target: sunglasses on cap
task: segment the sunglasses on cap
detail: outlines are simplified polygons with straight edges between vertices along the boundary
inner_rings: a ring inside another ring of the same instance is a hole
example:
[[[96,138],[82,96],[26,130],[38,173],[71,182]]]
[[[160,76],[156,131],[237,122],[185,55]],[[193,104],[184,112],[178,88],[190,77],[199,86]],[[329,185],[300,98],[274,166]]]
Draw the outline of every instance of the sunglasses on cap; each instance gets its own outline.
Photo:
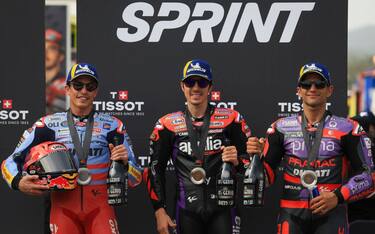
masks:
[[[298,85],[300,87],[304,89],[308,89],[307,90],[311,88],[312,86],[312,84],[313,86],[314,84],[317,89],[322,89],[328,86],[327,82],[326,81],[318,80],[314,81],[310,80],[306,80],[304,81],[300,81]]]
[[[71,83],[70,81],[70,85],[77,91],[78,91],[82,90],[85,86],[87,91],[91,92],[97,89],[98,85],[98,83],[96,82],[84,83],[76,81],[72,81]]]
[[[203,79],[198,79],[188,78],[183,81],[184,85],[190,88],[194,87],[197,82],[199,84],[197,85],[201,88],[205,88],[212,83],[206,79],[202,78]]]

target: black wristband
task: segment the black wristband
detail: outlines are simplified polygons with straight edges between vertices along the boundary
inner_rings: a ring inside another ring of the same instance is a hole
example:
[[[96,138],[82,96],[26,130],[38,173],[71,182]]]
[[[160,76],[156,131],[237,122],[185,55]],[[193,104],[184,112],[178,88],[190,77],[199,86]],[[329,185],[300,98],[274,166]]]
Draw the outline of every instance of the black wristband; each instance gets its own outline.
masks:
[[[22,178],[22,174],[20,173],[18,173],[13,179],[11,183],[11,185],[12,189],[17,190],[19,190],[19,183]]]

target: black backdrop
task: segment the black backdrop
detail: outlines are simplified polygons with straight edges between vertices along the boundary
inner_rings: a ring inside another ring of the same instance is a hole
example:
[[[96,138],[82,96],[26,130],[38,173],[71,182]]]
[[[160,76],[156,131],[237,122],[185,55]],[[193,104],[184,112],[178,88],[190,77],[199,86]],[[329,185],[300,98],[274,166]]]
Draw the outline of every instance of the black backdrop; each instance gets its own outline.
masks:
[[[20,138],[23,131],[31,126],[37,118],[44,114],[45,99],[44,90],[45,85],[44,68],[44,0],[11,0],[2,2],[0,9],[0,83],[0,153],[2,161],[12,153]],[[0,233],[8,234],[13,233],[42,233],[42,200],[38,198],[27,196],[17,191],[11,191],[2,179],[0,183],[1,197],[0,204],[1,206]],[[3,105],[10,102],[12,105]]]
[[[330,68],[335,88],[331,109],[338,115],[346,115],[347,0],[285,1],[260,0],[232,2],[215,0],[210,3],[183,1],[173,3],[154,1],[131,1],[115,0],[108,2],[97,0],[81,0],[77,2],[78,30],[78,61],[96,64],[100,77],[100,94],[95,105],[98,110],[110,113],[124,120],[141,164],[147,166],[148,137],[156,120],[162,115],[184,108],[184,100],[178,85],[185,62],[193,58],[203,58],[210,62],[213,68],[214,90],[220,92],[220,100],[212,100],[215,105],[233,107],[242,113],[256,136],[263,136],[268,125],[276,119],[299,111],[299,102],[295,94],[297,77],[300,66],[309,61],[319,61]],[[43,22],[44,10],[43,0],[11,0],[0,8],[2,35],[0,39],[2,72],[1,76],[0,101],[13,100],[13,110],[27,110],[26,119],[18,122],[0,119],[0,149],[2,159],[6,158],[13,150],[23,130],[31,125],[44,109]],[[42,233],[41,199],[28,197],[14,191],[10,191],[2,180],[2,229],[1,233]],[[130,192],[128,207],[117,209],[121,231],[125,233],[156,233],[154,215],[143,184]],[[274,233],[278,203],[277,195],[280,184],[267,190],[266,206],[261,209],[243,209],[242,233]],[[180,24],[178,28],[163,30],[159,39],[157,29],[163,26],[176,27],[167,22],[176,19]],[[193,37],[195,26],[206,27]],[[256,21],[247,28],[244,22],[252,18]],[[137,42],[128,42],[127,38],[139,35]],[[168,14],[168,9],[181,9]],[[234,22],[232,34],[230,28],[230,22]],[[241,30],[247,33],[240,37]],[[196,20],[210,20],[202,23]],[[238,18],[234,17],[239,9]],[[210,21],[214,26],[209,29]],[[220,35],[229,37],[225,40]],[[173,178],[173,171],[168,175]],[[125,31],[130,33],[126,38]],[[201,17],[199,10],[204,13]],[[217,22],[212,23],[211,18]]]

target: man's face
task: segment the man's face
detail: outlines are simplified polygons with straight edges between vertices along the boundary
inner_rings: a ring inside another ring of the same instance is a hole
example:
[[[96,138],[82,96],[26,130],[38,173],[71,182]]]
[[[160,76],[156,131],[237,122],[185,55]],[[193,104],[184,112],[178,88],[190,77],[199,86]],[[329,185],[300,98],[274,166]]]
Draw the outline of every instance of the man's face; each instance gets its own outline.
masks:
[[[82,110],[84,110],[91,107],[95,98],[97,95],[98,90],[97,86],[98,84],[97,83],[92,77],[83,75],[77,78],[70,82],[70,85],[66,85],[65,88],[67,95],[69,95],[70,101],[70,105],[72,108],[76,108]]]
[[[50,41],[46,41],[45,46],[45,69],[48,70],[60,65],[60,64],[64,59],[64,54],[61,53],[59,45],[55,43]]]
[[[299,83],[299,87],[297,89],[297,94],[302,98],[304,106],[308,106],[313,108],[320,107],[325,107],[328,98],[332,95],[333,91],[333,87],[332,85],[328,86],[324,79],[319,75],[314,73],[309,73],[311,74],[307,74],[305,78]]]
[[[188,103],[198,106],[208,102],[208,95],[212,88],[212,86],[210,82],[206,79],[198,76],[193,76],[186,79],[182,82],[181,83],[181,88],[183,92]]]

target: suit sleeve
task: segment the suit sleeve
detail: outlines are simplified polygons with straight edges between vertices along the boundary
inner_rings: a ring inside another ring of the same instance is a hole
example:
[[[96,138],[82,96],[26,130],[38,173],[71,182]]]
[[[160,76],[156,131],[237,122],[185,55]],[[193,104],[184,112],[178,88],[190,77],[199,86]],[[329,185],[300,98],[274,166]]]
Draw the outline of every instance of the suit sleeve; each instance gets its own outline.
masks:
[[[235,146],[236,148],[239,159],[239,163],[236,168],[238,172],[239,173],[243,173],[246,165],[249,163],[249,156],[246,151],[246,144],[247,140],[251,135],[251,131],[246,122],[244,118],[237,112],[234,120],[232,123],[228,133],[231,144]]]
[[[142,181],[143,168],[138,164],[133,148],[131,140],[122,121],[116,118],[115,119],[117,123],[116,128],[112,131],[108,133],[107,139],[108,143],[114,143],[114,139],[116,138],[120,141],[119,143],[124,145],[127,150],[128,154],[128,183],[129,187],[135,187],[139,185]]]
[[[44,118],[41,118],[30,128],[24,131],[24,132],[20,139],[18,144],[15,149],[14,152],[3,161],[1,167],[3,178],[12,189],[18,190],[18,184],[22,177],[22,167],[24,163],[26,157],[30,149],[34,146],[46,141],[51,141],[55,140],[55,136],[54,132],[45,125]]]
[[[275,176],[277,172],[277,169],[284,155],[285,151],[283,145],[284,137],[282,133],[278,130],[276,126],[276,122],[274,122],[267,131],[267,136],[264,149],[263,152],[264,157],[263,158],[263,162],[266,174],[267,181],[269,185],[273,184],[275,180]]]
[[[150,199],[153,207],[155,211],[160,208],[166,208],[165,177],[165,173],[168,161],[170,159],[172,152],[172,139],[173,133],[163,126],[163,125],[159,119],[150,137],[150,161],[148,170],[147,181],[147,187]]]
[[[340,203],[344,201],[353,201],[361,199],[366,197],[373,192],[374,188],[374,184],[373,180],[374,174],[374,167],[372,159],[371,142],[367,135],[362,131],[360,126],[355,127],[358,123],[354,122],[354,130],[350,132],[346,135],[341,138],[344,149],[344,152],[348,159],[350,163],[353,176],[349,178],[347,182],[340,188],[335,191],[335,193],[338,197]]]

